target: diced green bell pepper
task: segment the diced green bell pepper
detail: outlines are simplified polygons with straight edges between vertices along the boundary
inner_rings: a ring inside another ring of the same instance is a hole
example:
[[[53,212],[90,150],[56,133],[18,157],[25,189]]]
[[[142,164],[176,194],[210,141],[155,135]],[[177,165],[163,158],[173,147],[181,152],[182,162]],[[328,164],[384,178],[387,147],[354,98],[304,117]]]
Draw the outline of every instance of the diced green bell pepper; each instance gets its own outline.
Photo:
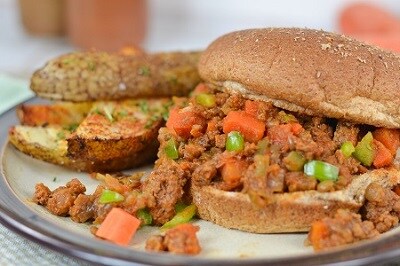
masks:
[[[139,209],[136,213],[137,218],[141,220],[142,221],[142,225],[151,225],[152,223],[152,216],[149,211],[145,208],[141,209]]]
[[[168,158],[172,159],[174,160],[179,158],[179,154],[178,150],[176,146],[175,140],[172,138],[168,140],[164,148],[164,151]]]
[[[178,213],[185,209],[188,205],[186,205],[186,204],[182,202],[179,202],[175,204],[175,212]]]
[[[124,200],[125,199],[124,196],[119,193],[108,189],[104,189],[101,194],[99,200],[100,203],[103,204],[120,202]]]
[[[346,141],[341,145],[340,149],[343,155],[347,158],[348,158],[354,153],[355,149],[354,145],[350,141]]]
[[[214,95],[213,94],[201,93],[195,96],[195,98],[196,102],[201,105],[205,107],[214,107],[216,104],[216,100]]]
[[[373,136],[371,132],[368,132],[358,143],[355,148],[355,150],[352,155],[365,166],[370,166],[373,162],[375,155],[375,153],[372,145],[373,141]]]
[[[331,164],[321,161],[317,160],[314,160],[310,161],[304,165],[304,173],[309,176],[313,176],[315,178],[320,181],[330,180],[335,181],[337,181],[339,172],[339,168]]]
[[[163,230],[169,229],[174,227],[180,224],[183,224],[188,222],[195,216],[197,209],[195,205],[193,204],[188,206],[181,211],[177,213],[176,214],[172,219],[164,224],[161,228]]]

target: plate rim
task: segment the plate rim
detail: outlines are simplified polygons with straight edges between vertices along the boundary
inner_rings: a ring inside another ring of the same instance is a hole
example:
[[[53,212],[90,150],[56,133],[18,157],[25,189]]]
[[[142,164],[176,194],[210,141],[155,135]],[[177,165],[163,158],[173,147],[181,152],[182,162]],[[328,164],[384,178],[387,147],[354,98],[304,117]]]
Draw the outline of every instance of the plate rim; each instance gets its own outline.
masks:
[[[230,259],[222,258],[206,258],[158,253],[150,253],[127,248],[122,248],[109,243],[92,239],[93,246],[81,245],[82,241],[77,241],[80,236],[72,234],[65,238],[44,229],[42,225],[47,225],[54,229],[60,227],[42,218],[36,213],[29,209],[14,193],[8,182],[3,165],[3,155],[8,143],[8,128],[17,122],[15,111],[18,104],[0,115],[0,125],[1,123],[0,140],[1,147],[0,154],[0,223],[9,229],[27,239],[60,253],[89,262],[107,265],[133,264],[172,265],[244,265],[289,265],[320,265],[324,264],[339,265],[359,265],[389,261],[400,258],[400,232],[390,236],[354,245],[336,250],[288,257],[268,259],[260,258]],[[25,216],[10,209],[9,200],[26,210]],[[33,103],[41,102],[41,100],[34,97],[24,102]]]

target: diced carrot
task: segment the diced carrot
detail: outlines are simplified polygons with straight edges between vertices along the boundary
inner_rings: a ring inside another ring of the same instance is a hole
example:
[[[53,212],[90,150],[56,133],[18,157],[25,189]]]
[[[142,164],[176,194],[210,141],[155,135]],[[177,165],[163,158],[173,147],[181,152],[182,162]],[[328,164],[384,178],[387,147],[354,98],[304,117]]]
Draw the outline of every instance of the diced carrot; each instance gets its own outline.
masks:
[[[129,244],[133,236],[136,232],[140,225],[140,220],[125,211],[120,208],[115,208],[114,206],[103,221],[96,232],[96,236],[103,238],[117,244],[125,246]]]
[[[400,134],[399,130],[395,129],[379,128],[372,133],[373,134],[373,138],[377,140],[383,144],[386,148],[390,150],[390,151],[393,156],[396,154],[397,150],[400,146]]]
[[[258,110],[259,106],[258,102],[250,100],[246,100],[245,103],[244,111],[248,114],[254,117],[257,117]]]
[[[376,168],[379,168],[387,166],[393,163],[393,157],[389,149],[384,146],[380,141],[374,139],[373,142],[373,146],[375,151],[375,155],[374,159],[373,164]]]
[[[247,167],[247,165],[245,161],[238,159],[232,158],[226,159],[221,169],[221,174],[222,180],[230,186],[234,187],[240,183],[240,180],[243,174]]]
[[[291,131],[294,135],[298,136],[304,129],[301,124],[297,123],[290,123],[291,127]]]
[[[191,135],[191,131],[193,126],[195,125],[199,125],[203,128],[205,126],[205,122],[204,118],[201,117],[195,113],[191,111],[187,111],[181,110],[177,108],[173,108],[170,112],[168,120],[166,124],[167,127],[181,137],[185,138],[189,138]]]
[[[400,31],[400,24],[398,20],[395,15],[385,10],[379,6],[375,4],[367,3],[354,3],[349,5],[342,10],[340,14],[339,21],[339,27],[342,32],[346,34],[351,35],[363,33],[374,33],[379,34],[396,31]]]
[[[259,140],[264,136],[265,128],[265,123],[250,115],[243,111],[230,111],[223,121],[223,132],[226,134],[232,131],[238,131],[242,133],[245,139],[250,142],[255,142]]]
[[[316,221],[312,223],[311,228],[308,235],[308,238],[312,245],[315,251],[316,250],[320,250],[321,248],[321,240],[328,236],[328,229],[325,223],[321,221]]]

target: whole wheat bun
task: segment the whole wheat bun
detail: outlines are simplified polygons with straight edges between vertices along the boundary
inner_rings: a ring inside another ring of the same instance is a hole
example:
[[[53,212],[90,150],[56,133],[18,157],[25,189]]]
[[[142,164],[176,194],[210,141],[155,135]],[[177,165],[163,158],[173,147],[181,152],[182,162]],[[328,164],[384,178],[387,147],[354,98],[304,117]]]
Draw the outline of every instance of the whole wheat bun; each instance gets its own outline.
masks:
[[[310,191],[274,194],[274,203],[268,205],[262,208],[256,207],[251,201],[247,194],[236,192],[230,192],[219,190],[210,186],[206,186],[200,187],[192,186],[193,203],[197,206],[198,214],[201,218],[215,223],[224,227],[250,232],[261,233],[301,232],[308,231],[312,222],[327,216],[333,216],[338,209],[347,209],[356,213],[364,202],[365,191],[369,184],[375,182],[386,188],[390,188],[400,183],[400,175],[398,169],[381,169],[370,171],[362,175],[356,177],[346,189],[333,192],[329,192],[325,193],[316,191]]]
[[[269,28],[238,31],[222,36],[212,43],[202,54],[199,64],[199,73],[204,80],[233,93],[240,93],[245,97],[258,100],[270,101],[276,106],[288,110],[311,115],[322,115],[328,117],[348,120],[354,123],[368,124],[379,127],[400,128],[400,58],[394,54],[340,35],[317,30],[290,28]],[[373,170],[355,177],[349,186],[344,190],[325,193],[314,191],[274,194],[274,202],[263,208],[254,205],[247,194],[236,192],[227,192],[208,186],[200,187],[192,186],[191,192],[201,218],[225,227],[258,233],[298,232],[307,231],[313,221],[335,214],[336,210],[342,208],[357,212],[364,202],[365,191],[370,183],[375,182],[389,189],[400,182],[400,175],[397,168]]]
[[[207,82],[222,86],[226,89],[239,92],[250,98],[271,101],[277,106],[291,111],[302,112],[311,115],[322,114],[327,117],[350,120],[354,123],[369,124],[374,126],[394,128],[400,127],[400,57],[394,54],[341,35],[318,30],[291,28],[266,28],[239,31],[227,34],[217,39],[202,53],[199,64],[199,74]]]

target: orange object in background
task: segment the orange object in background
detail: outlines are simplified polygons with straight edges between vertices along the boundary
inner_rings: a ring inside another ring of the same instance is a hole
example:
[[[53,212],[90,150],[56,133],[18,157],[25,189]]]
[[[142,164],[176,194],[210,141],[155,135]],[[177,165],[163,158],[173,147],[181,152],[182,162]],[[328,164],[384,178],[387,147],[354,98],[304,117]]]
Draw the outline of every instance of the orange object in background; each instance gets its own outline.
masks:
[[[393,14],[379,6],[371,3],[353,3],[343,9],[339,16],[339,27],[341,32],[365,42],[391,51],[400,52],[400,20]]]
[[[350,5],[343,9],[339,17],[339,26],[342,33],[350,35],[356,34],[356,35],[360,34],[383,33],[392,32],[396,31],[400,32],[400,23],[398,19],[393,14],[378,6],[373,4],[363,3],[355,3]]]
[[[62,35],[64,32],[64,0],[19,0],[19,11],[22,23],[26,31],[33,35],[42,36],[49,36]]]
[[[66,9],[67,31],[70,41],[75,45],[84,49],[95,49],[113,52],[118,51],[122,48],[128,46],[136,46],[141,44],[145,36],[147,24],[147,4],[146,0],[118,0],[114,1],[108,0],[66,0]]]

